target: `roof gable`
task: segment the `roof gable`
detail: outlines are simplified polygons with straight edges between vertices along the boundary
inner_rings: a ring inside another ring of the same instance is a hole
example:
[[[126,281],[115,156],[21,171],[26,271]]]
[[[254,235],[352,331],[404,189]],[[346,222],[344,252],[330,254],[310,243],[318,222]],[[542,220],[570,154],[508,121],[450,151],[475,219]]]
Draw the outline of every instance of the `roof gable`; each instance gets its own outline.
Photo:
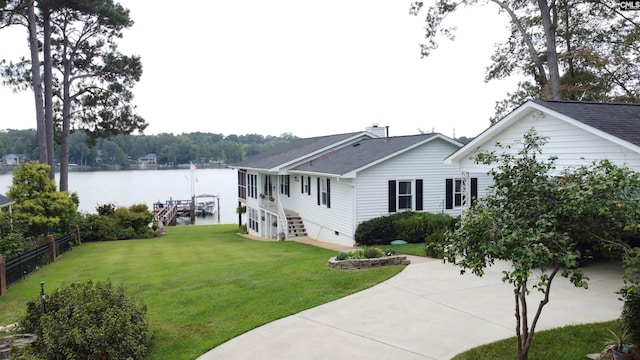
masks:
[[[424,134],[422,135],[404,136],[380,138],[371,138],[363,139],[350,145],[325,154],[321,156],[294,167],[292,171],[339,175],[340,176],[359,171],[372,166],[380,162],[398,155],[435,139],[443,139],[457,146],[462,145],[440,134]]]
[[[640,104],[608,103],[565,101],[532,100],[533,102],[578,121],[584,124],[631,143],[640,147]]]
[[[537,99],[527,101],[495,124],[488,128],[471,141],[445,159],[445,163],[459,162],[468,157],[477,149],[488,142],[497,135],[533,111],[539,111],[553,116],[561,121],[565,121],[592,133],[624,146],[631,148],[640,153],[640,104],[606,103],[542,100]]]
[[[14,202],[9,198],[5,196],[0,194],[0,208],[8,206],[13,204]]]
[[[355,133],[350,133],[299,139],[286,144],[281,145],[269,151],[264,152],[233,165],[236,168],[248,168],[274,170],[301,161],[309,157],[331,149],[347,142],[356,140],[362,137],[371,137],[367,132],[357,132]]]

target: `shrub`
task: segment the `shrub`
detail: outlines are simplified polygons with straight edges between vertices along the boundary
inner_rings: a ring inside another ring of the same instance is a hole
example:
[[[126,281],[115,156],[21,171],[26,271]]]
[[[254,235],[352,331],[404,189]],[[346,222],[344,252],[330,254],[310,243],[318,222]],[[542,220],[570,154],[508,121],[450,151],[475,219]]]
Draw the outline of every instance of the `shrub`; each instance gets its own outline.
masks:
[[[117,239],[119,240],[123,240],[132,239],[137,237],[136,234],[135,230],[131,227],[122,227],[124,228],[119,228],[117,232]]]
[[[153,237],[155,233],[149,225],[154,221],[153,215],[144,204],[133,205],[128,208],[121,207],[116,209],[110,204],[99,206],[98,209],[99,215],[93,214],[87,215],[83,221],[79,221],[80,228],[84,241],[124,240],[128,239]]]
[[[35,348],[36,352],[45,359],[142,359],[147,351],[151,336],[146,319],[146,306],[137,301],[127,298],[121,286],[115,287],[109,282],[95,282],[89,281],[84,283],[74,283],[57,290],[46,297],[46,313],[42,312],[40,301],[28,301],[27,306],[27,313],[20,324],[24,331],[36,334],[40,337]]]
[[[365,253],[365,257],[369,259],[371,258],[375,258],[382,257],[384,254],[380,249],[376,248],[368,248]]]
[[[395,214],[371,219],[359,224],[354,235],[356,243],[363,245],[387,244],[396,239],[402,239],[410,243],[423,243],[430,236],[435,233],[441,234],[435,237],[440,237],[448,230],[453,230],[458,220],[457,218],[444,214],[405,212]]]
[[[129,228],[133,229],[133,233],[127,237],[118,237],[122,239],[143,238],[151,237],[152,233],[149,225],[153,220],[153,214],[149,211],[147,206],[143,204],[139,204],[137,205],[133,205],[128,208],[123,207],[116,209],[114,214],[118,221],[119,226],[122,228]]]
[[[415,212],[401,212],[395,214],[374,218],[363,222],[359,224],[354,235],[356,243],[364,245],[387,244],[398,238],[398,237],[395,225],[400,219],[407,218],[414,216]]]
[[[113,217],[102,215],[91,214],[86,216],[86,221],[81,228],[81,232],[83,237],[83,241],[93,241],[116,240],[117,236],[116,230],[118,225],[117,220]]]
[[[370,219],[359,224],[354,235],[354,239],[356,243],[363,245],[381,244],[388,243],[393,240],[395,232],[393,228],[393,224],[390,217],[387,216]]]
[[[394,236],[395,239],[401,239],[411,243],[419,243],[424,242],[426,231],[426,216],[432,214],[420,213],[409,217],[398,219],[395,225],[395,228],[397,232]]]
[[[341,252],[336,256],[336,260],[346,260],[363,259],[380,258],[380,257],[396,255],[396,251],[392,249],[381,250],[381,249],[374,247],[370,247],[368,248],[359,248],[349,251],[345,252]]]
[[[98,215],[109,216],[113,216],[115,213],[116,208],[114,204],[110,203],[108,204],[98,205],[96,208]]]
[[[25,242],[24,238],[22,234],[12,232],[0,235],[0,253],[7,259],[20,254],[25,251]]]
[[[627,327],[631,333],[632,337],[632,342],[639,344],[640,342],[640,288],[631,288],[624,292],[623,295],[624,304],[621,318],[623,325]]]
[[[442,259],[444,258],[443,247],[445,240],[445,232],[434,232],[426,237],[425,242],[425,250],[426,256],[434,258]]]

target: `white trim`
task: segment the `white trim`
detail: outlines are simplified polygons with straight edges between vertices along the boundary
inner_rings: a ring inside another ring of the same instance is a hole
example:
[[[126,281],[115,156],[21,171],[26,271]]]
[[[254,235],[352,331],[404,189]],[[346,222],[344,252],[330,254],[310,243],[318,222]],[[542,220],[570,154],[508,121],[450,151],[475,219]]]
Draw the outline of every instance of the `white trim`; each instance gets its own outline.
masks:
[[[359,168],[342,175],[343,178],[355,178],[357,173],[367,169],[389,159],[397,156],[418,147],[433,141],[436,139],[441,139],[462,149],[463,145],[456,141],[437,133],[424,140],[402,149],[385,157],[379,159],[375,161],[369,163]]]
[[[640,153],[640,146],[636,145],[574,119],[570,117],[548,108],[531,100],[530,99],[498,122],[487,129],[467,144],[444,159],[444,164],[459,164],[466,158],[472,155],[475,151],[512,125],[512,123],[516,122],[532,112],[539,111],[541,115],[549,115],[586,131],[637,153]]]

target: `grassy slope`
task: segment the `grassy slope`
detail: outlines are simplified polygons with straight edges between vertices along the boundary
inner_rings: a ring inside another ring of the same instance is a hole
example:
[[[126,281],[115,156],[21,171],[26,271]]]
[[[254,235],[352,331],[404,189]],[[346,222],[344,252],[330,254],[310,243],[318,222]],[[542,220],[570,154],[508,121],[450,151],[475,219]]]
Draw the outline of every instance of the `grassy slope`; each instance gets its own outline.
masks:
[[[25,301],[38,298],[40,280],[44,281],[46,290],[50,291],[64,283],[88,280],[110,280],[114,283],[122,283],[131,296],[141,299],[148,307],[148,318],[155,337],[150,359],[192,359],[231,338],[263,324],[358,291],[376,284],[398,273],[403,267],[397,266],[358,271],[340,271],[327,268],[326,261],[336,252],[308,245],[291,242],[264,242],[249,240],[234,234],[237,228],[235,225],[193,226],[169,228],[166,236],[158,239],[89,243],[76,248],[57,261],[10,288],[7,295],[0,298],[0,325],[16,321],[23,312]]]

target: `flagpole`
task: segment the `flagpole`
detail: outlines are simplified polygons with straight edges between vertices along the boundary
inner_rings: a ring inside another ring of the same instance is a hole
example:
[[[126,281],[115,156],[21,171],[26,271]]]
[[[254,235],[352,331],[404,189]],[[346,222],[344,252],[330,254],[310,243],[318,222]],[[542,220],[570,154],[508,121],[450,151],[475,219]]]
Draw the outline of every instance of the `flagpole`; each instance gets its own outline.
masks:
[[[194,182],[195,170],[195,166],[191,161],[190,163],[191,182],[191,197],[193,198],[195,195],[195,187]]]

